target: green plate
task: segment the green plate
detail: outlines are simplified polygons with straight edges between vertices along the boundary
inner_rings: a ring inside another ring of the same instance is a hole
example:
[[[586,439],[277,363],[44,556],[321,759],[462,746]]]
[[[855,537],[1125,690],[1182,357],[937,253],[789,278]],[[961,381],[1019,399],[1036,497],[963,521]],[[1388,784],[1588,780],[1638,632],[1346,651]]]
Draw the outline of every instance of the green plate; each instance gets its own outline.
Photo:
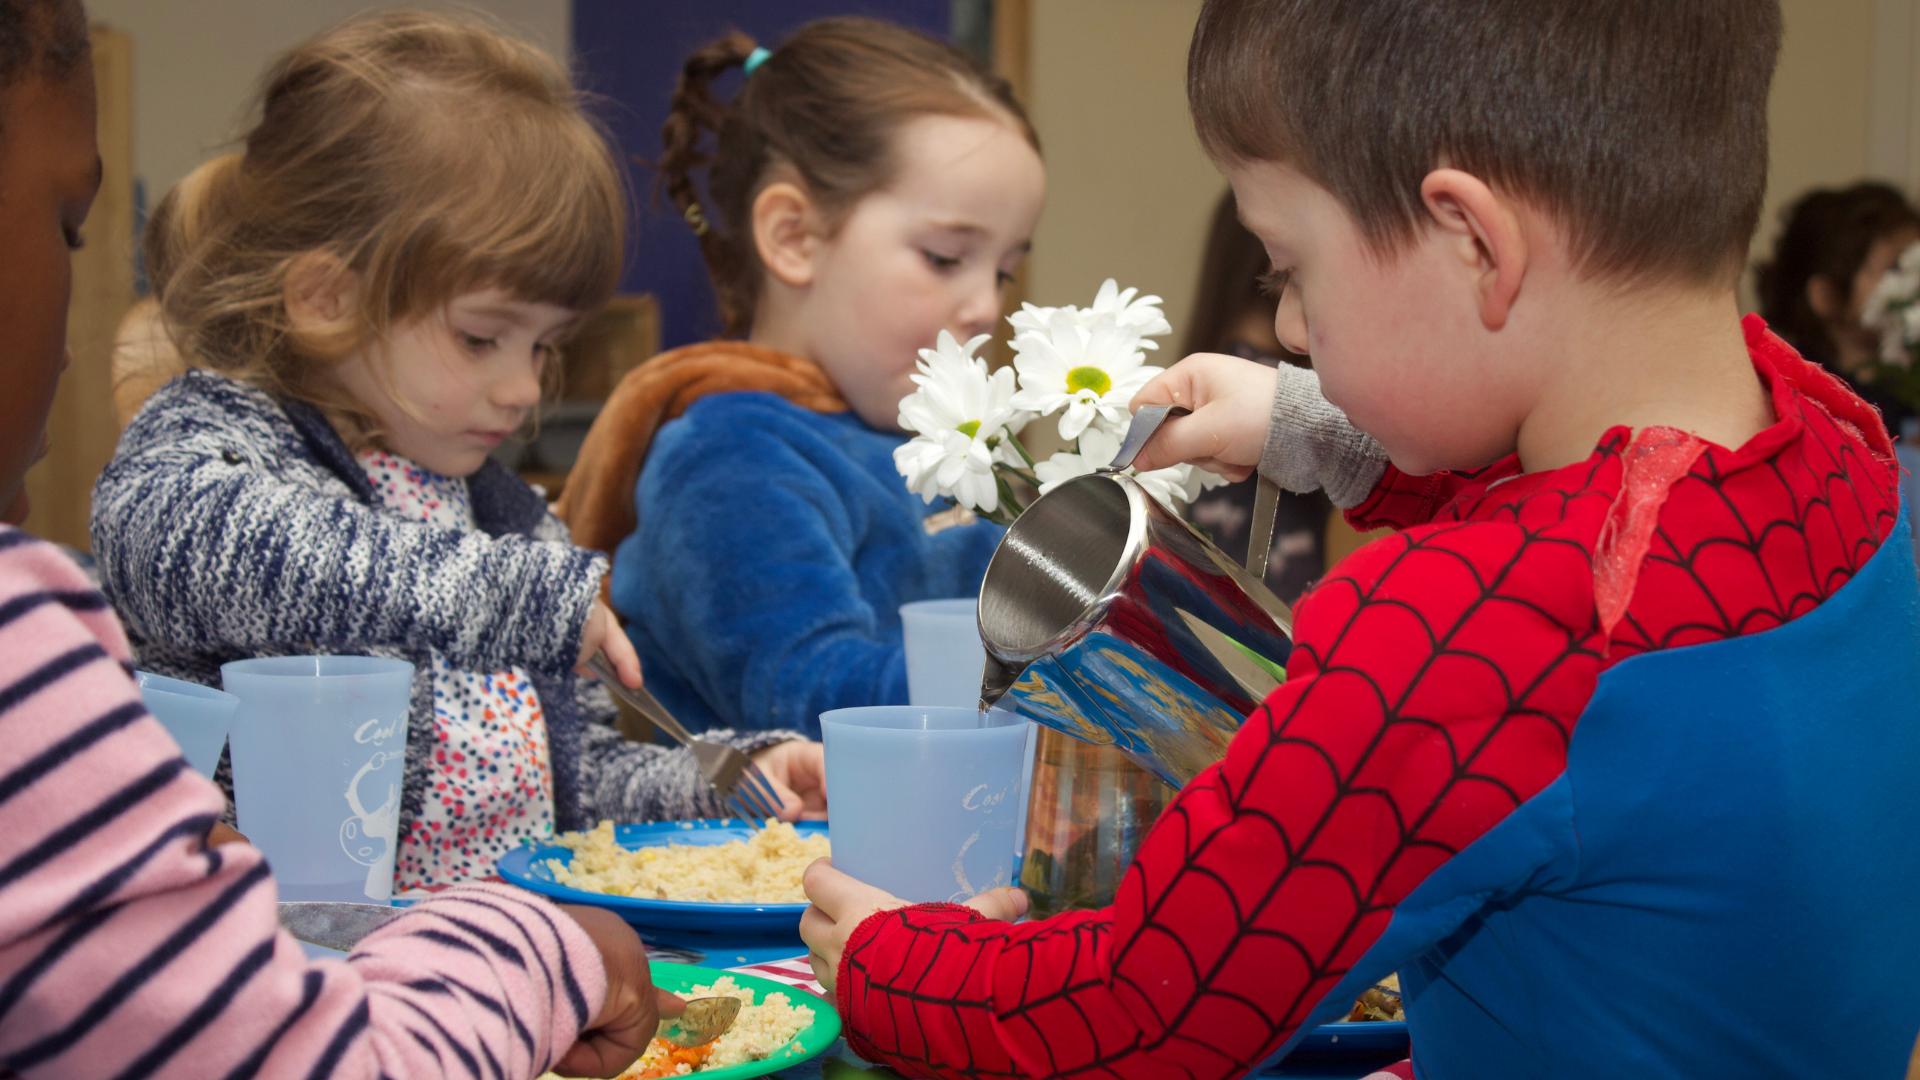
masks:
[[[800,1031],[786,1048],[765,1059],[717,1069],[701,1070],[692,1074],[705,1080],[739,1080],[766,1075],[792,1067],[825,1051],[839,1039],[842,1027],[840,1018],[832,1004],[802,989],[755,975],[673,963],[656,962],[650,965],[655,986],[686,996],[697,985],[710,985],[720,978],[729,976],[739,986],[753,990],[755,1003],[763,1002],[769,992],[784,993],[793,1003],[810,1006],[816,1015],[813,1023]]]

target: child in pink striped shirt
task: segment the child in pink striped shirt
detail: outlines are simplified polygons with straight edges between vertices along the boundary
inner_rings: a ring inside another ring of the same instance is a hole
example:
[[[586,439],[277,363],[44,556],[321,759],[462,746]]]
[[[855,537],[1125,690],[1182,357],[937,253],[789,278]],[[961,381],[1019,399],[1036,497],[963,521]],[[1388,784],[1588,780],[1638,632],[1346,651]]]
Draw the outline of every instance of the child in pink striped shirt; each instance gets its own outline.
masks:
[[[12,527],[25,516],[24,473],[44,449],[46,417],[64,360],[69,257],[101,178],[86,20],[78,0],[0,0],[0,381],[0,723],[0,1074],[49,1077],[392,1076],[534,1076],[551,1067],[606,1076],[630,1063],[654,1032],[660,1007],[677,1007],[649,983],[644,948],[632,930],[604,911],[560,908],[503,886],[464,885],[422,904],[367,939],[348,961],[311,963],[276,923],[274,883],[258,851],[242,843],[211,847],[204,841],[224,805],[218,789],[189,769],[165,731],[144,710],[130,677],[128,642],[104,600],[57,550]]]

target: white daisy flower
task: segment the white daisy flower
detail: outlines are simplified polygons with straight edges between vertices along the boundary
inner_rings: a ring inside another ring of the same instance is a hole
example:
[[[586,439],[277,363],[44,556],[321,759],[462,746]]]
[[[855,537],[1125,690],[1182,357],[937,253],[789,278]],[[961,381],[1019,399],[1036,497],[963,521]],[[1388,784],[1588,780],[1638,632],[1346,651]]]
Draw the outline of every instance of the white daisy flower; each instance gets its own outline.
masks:
[[[1036,463],[1034,471],[1040,482],[1039,492],[1043,495],[1067,481],[1093,473],[1097,469],[1111,463],[1119,448],[1119,440],[1111,436],[1104,428],[1090,427],[1082,435],[1075,446],[1055,453],[1047,459]]]
[[[1058,307],[1045,307],[1023,302],[1020,310],[1008,317],[1007,321],[1013,326],[1016,338],[1021,334],[1043,332],[1056,314],[1063,312],[1077,319],[1080,310],[1074,306]]]
[[[1920,271],[1909,271],[1897,267],[1884,273],[1871,291],[1862,308],[1861,325],[1880,332],[1891,328],[1888,318],[1890,312],[1915,301],[1920,295]]]
[[[992,469],[992,458],[987,446],[958,431],[943,431],[927,435],[917,435],[893,452],[896,468],[906,480],[908,488],[929,503],[938,497],[950,497],[973,510],[990,514],[998,509],[998,489]]]
[[[1018,335],[1013,344],[1020,388],[1010,403],[1016,408],[1045,416],[1064,410],[1058,426],[1061,439],[1073,441],[1098,420],[1112,427],[1123,428],[1130,417],[1127,406],[1135,394],[1163,369],[1146,365],[1136,336],[1107,315],[1091,321],[1057,309],[1041,329]]]
[[[1145,349],[1158,349],[1158,343],[1147,339],[1170,333],[1172,329],[1161,310],[1162,298],[1154,294],[1136,298],[1137,288],[1120,289],[1115,279],[1109,278],[1103,282],[1089,311],[1095,315],[1112,315],[1122,328],[1132,331],[1140,338],[1140,346]]]
[[[1044,333],[1057,315],[1065,314],[1089,329],[1104,319],[1110,319],[1117,325],[1133,334],[1141,349],[1158,349],[1158,343],[1147,339],[1171,333],[1171,328],[1160,308],[1163,301],[1159,296],[1136,297],[1138,288],[1119,289],[1115,279],[1108,278],[1103,282],[1091,306],[1083,309],[1075,306],[1043,307],[1024,302],[1020,311],[1007,318],[1017,334]]]
[[[1911,367],[1913,362],[1913,346],[1920,341],[1920,302],[1910,302],[1899,310],[1899,335],[1889,334],[1883,336],[1883,359],[1890,365],[1903,368]]]
[[[1192,502],[1205,490],[1226,484],[1226,478],[1193,465],[1182,464],[1163,469],[1136,475],[1136,479],[1152,494],[1173,509]]]
[[[1019,416],[1011,402],[1016,390],[1015,374],[1005,369],[991,373],[986,363],[972,354],[990,338],[982,334],[963,344],[942,330],[934,348],[921,350],[918,370],[910,379],[919,388],[900,402],[899,424],[917,435],[894,451],[894,461],[910,489],[930,503],[935,497],[951,497],[974,510],[991,513],[999,507],[998,491],[993,472],[997,443]]]
[[[1075,448],[1056,453],[1047,460],[1038,463],[1035,470],[1043,494],[1074,478],[1090,474],[1112,462],[1121,445],[1121,435],[1103,426],[1094,426],[1087,429],[1079,439]],[[1183,505],[1192,501],[1203,490],[1226,482],[1224,478],[1189,465],[1176,466],[1132,475],[1149,494],[1175,512]]]

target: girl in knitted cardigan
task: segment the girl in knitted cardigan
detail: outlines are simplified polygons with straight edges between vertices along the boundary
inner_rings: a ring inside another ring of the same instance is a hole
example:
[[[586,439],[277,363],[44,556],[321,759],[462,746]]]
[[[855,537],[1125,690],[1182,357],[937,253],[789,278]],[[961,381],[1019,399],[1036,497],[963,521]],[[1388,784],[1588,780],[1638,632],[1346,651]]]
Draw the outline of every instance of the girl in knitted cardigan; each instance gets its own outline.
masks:
[[[631,684],[639,664],[599,594],[605,559],[573,546],[538,494],[487,456],[529,416],[568,332],[612,293],[623,248],[625,193],[616,164],[558,63],[530,46],[464,20],[391,13],[351,22],[292,50],[268,72],[259,118],[239,152],[207,165],[162,201],[148,231],[149,264],[165,323],[192,370],[157,391],[132,422],[95,492],[93,538],[105,583],[146,668],[211,684],[224,661],[261,654],[340,652],[407,657],[417,667],[395,880],[402,890],[491,875],[495,858],[523,840],[596,821],[698,816],[720,810],[685,752],[623,741],[604,689],[576,681],[571,669],[602,649]],[[785,790],[787,816],[824,811],[819,747],[788,731],[735,738]]]

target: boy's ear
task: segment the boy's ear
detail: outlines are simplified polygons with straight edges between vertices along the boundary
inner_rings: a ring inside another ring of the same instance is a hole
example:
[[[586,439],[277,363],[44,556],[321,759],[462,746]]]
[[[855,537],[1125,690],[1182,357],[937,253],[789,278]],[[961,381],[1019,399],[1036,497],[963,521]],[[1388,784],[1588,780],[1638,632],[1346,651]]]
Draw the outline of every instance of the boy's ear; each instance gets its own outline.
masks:
[[[1514,203],[1500,196],[1478,177],[1456,169],[1441,168],[1429,173],[1422,182],[1421,195],[1433,225],[1450,245],[1461,266],[1471,277],[1482,324],[1491,331],[1504,327],[1521,290],[1531,256],[1527,235]]]
[[[753,240],[762,264],[775,279],[790,287],[801,288],[810,285],[814,278],[821,231],[818,209],[804,187],[795,181],[781,180],[768,185],[754,198],[750,216]]]
[[[335,343],[356,340],[359,330],[356,314],[358,277],[338,257],[329,252],[316,250],[294,257],[283,280],[282,297],[294,341],[305,351],[324,356],[336,352]]]

